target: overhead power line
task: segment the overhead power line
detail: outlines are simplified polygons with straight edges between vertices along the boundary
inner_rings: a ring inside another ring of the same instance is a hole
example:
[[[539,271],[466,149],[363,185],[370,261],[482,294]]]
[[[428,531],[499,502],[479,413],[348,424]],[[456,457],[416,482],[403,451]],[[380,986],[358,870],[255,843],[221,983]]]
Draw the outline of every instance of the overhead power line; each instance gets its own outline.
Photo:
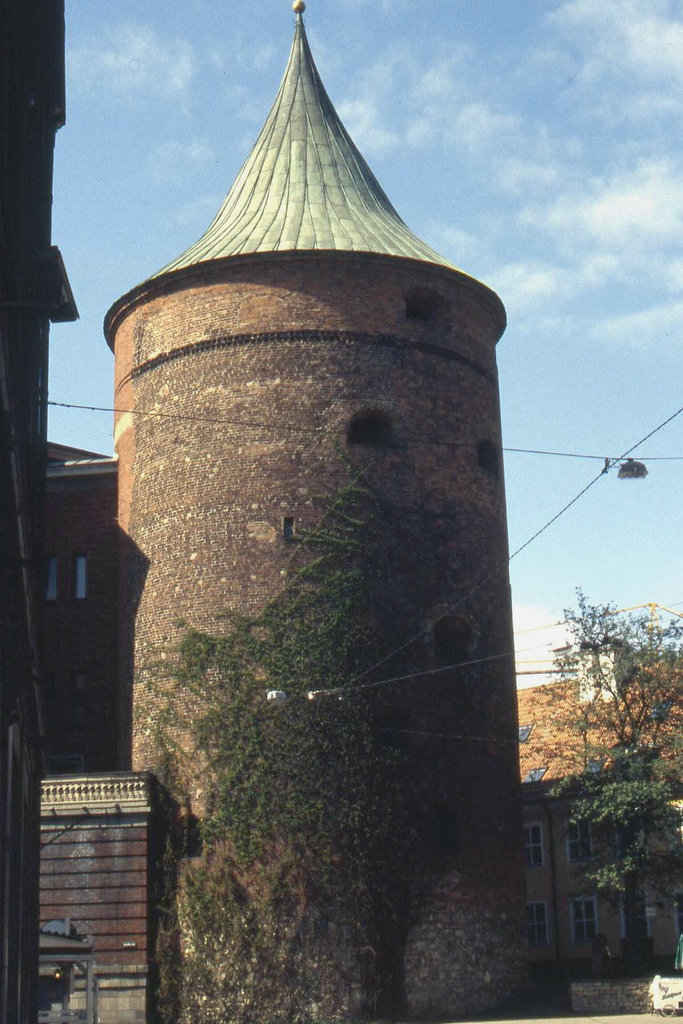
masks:
[[[363,678],[386,663],[422,636],[439,622],[450,615],[499,571],[543,534],[604,476],[616,465],[627,458],[633,451],[665,427],[683,412],[683,405],[632,445],[616,458],[604,458],[604,464],[600,472],[593,478],[564,506],[500,564],[468,590],[451,609],[429,626],[422,629],[364,671],[345,687],[317,692],[321,694],[334,694],[364,688],[370,688],[446,671],[445,667],[361,684]],[[282,430],[284,425],[250,421],[234,421],[219,417],[206,417],[139,410],[122,410],[111,407],[81,406],[70,403],[60,403],[49,401],[48,405],[71,408],[78,408],[90,411],[101,411],[153,416],[183,420],[219,423]],[[514,651],[503,653],[449,667],[460,667],[514,656]],[[530,449],[514,449],[535,454],[552,454]],[[477,447],[463,444],[457,447]],[[316,432],[314,428],[309,428],[309,432]],[[294,428],[300,433],[303,428]],[[594,457],[576,455],[572,457]]]
[[[671,422],[683,412],[683,406],[659,424],[629,448],[616,460],[606,460],[601,472],[588,483],[579,493],[500,564],[468,590],[451,609],[429,626],[422,629],[399,646],[395,648],[381,659],[358,676],[357,680],[362,679],[371,672],[385,664],[411,644],[424,635],[438,623],[450,615],[498,572],[539,537],[565,513],[599,480],[618,462],[626,457],[643,443]]]
[[[280,434],[284,431],[290,430],[298,434],[306,433],[315,434],[319,432],[318,428],[279,422],[275,423],[264,421],[237,419],[215,415],[205,415],[187,414],[141,409],[128,409],[87,405],[49,400],[47,404],[52,407],[94,412],[103,412],[166,419],[181,422],[195,422],[273,430]],[[616,462],[622,457],[608,457],[596,454],[503,446],[503,452],[581,459]],[[453,442],[423,434],[408,435],[408,440],[418,443],[433,444],[455,448],[477,448],[477,442]],[[683,456],[642,456],[646,461],[676,461],[683,460]]]
[[[683,412],[683,406],[631,446],[616,459],[606,459],[602,470],[573,498],[567,504],[509,556],[509,560],[513,559],[541,535],[568,510],[616,464],[627,458],[634,450],[667,425]]]

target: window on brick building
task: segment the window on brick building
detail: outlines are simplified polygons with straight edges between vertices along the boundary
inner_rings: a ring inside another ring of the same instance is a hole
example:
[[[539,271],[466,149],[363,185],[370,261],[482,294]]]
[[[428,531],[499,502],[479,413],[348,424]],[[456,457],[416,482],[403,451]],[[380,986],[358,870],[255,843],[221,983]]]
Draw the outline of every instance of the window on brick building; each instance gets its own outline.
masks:
[[[295,532],[294,529],[294,518],[290,516],[285,516],[283,519],[283,539],[289,541],[293,540]]]
[[[392,438],[393,431],[392,420],[385,412],[377,410],[369,410],[355,415],[349,425],[347,433],[347,441],[349,445],[380,445],[388,443]]]
[[[58,596],[58,556],[54,555],[49,555],[46,560],[46,591],[45,596],[47,601],[56,601]]]
[[[548,941],[547,914],[547,907],[545,901],[535,901],[527,903],[527,936],[529,944],[536,945],[546,945]]]
[[[568,823],[567,830],[567,854],[569,863],[575,863],[587,860],[593,856],[592,843],[592,834],[590,824],[588,821],[573,823]]]
[[[79,552],[74,555],[73,562],[73,595],[75,599],[82,600],[87,597],[87,555],[83,552]]]
[[[572,933],[572,941],[577,944],[581,943],[592,942],[597,933],[597,911],[596,900],[594,896],[581,896],[570,901],[570,917]]]
[[[523,828],[525,861],[527,867],[535,867],[543,865],[543,836],[541,822],[525,824]]]

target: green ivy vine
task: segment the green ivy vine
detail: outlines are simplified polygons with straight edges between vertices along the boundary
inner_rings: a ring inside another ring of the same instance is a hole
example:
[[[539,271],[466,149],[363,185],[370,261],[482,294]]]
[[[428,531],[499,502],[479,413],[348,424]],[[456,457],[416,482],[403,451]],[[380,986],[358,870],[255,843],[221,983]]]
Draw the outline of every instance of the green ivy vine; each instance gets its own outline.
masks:
[[[182,781],[192,770],[203,774],[205,799],[201,822],[202,856],[186,859],[186,832],[179,828],[172,853],[157,952],[160,1014],[170,1024],[268,1024],[347,1018],[351,1004],[369,1014],[393,1012],[400,1003],[404,941],[414,913],[415,864],[420,862],[423,810],[412,782],[407,748],[378,720],[378,690],[354,684],[391,644],[386,621],[377,621],[387,581],[381,557],[382,504],[351,465],[345,483],[320,509],[318,525],[299,536],[282,592],[255,617],[229,613],[222,636],[212,636],[186,626],[176,654],[165,662],[167,705],[156,722],[159,770],[180,809],[189,803]],[[269,690],[287,693],[282,705],[265,700]],[[183,714],[188,694],[194,713]]]

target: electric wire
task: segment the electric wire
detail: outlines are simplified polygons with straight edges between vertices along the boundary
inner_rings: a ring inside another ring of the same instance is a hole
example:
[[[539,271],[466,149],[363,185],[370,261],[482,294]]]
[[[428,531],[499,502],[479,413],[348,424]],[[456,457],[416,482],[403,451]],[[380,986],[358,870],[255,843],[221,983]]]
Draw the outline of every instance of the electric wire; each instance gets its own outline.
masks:
[[[318,428],[284,423],[273,423],[265,421],[245,420],[219,416],[206,416],[139,409],[132,409],[87,405],[49,400],[46,404],[51,407],[96,412],[101,412],[175,420],[181,422],[194,422],[269,429],[280,433],[289,429],[299,434],[304,433],[315,434],[319,432]],[[501,450],[505,452],[605,461],[605,455],[503,446]],[[477,442],[453,442],[422,434],[412,434],[407,436],[407,440],[417,443],[432,444],[452,448],[477,448]],[[644,455],[640,457],[647,461],[683,461],[683,456],[656,456]],[[609,462],[618,462],[621,457],[607,457]]]
[[[371,672],[381,667],[458,608],[505,565],[527,548],[545,532],[618,463],[627,458],[633,451],[683,413],[683,407],[681,407],[614,459],[604,457],[604,465],[600,472],[552,517],[490,573],[484,577],[460,599],[455,606],[429,626],[421,630],[367,669],[346,686],[322,691],[316,691],[316,695],[332,694],[376,687],[445,671],[455,668],[514,656],[514,651],[453,665],[364,684],[359,682]],[[243,426],[256,426],[275,429],[275,425],[262,422],[232,421],[223,418],[190,416],[168,413],[139,410],[119,410],[111,407],[81,406],[70,403],[60,403],[49,401],[49,405],[95,411],[127,413],[205,422],[228,423]],[[530,449],[513,449],[533,454],[552,454]],[[453,447],[476,447],[462,443]],[[575,457],[596,457],[583,456],[573,453],[561,453],[571,454]],[[282,429],[281,423],[276,429]]]
[[[445,618],[450,615],[498,572],[539,537],[565,513],[620,460],[625,458],[633,451],[683,412],[682,406],[626,450],[618,460],[606,460],[602,470],[570,501],[556,514],[491,572],[477,582],[474,587],[470,588],[451,609],[428,627],[422,629],[358,676],[354,682],[358,681],[376,669],[381,667]]]

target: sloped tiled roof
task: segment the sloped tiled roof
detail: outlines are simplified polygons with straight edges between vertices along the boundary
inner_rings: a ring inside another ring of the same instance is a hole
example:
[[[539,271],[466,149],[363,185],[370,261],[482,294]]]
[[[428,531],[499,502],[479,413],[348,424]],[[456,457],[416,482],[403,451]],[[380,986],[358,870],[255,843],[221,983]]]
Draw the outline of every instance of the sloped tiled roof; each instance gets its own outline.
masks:
[[[542,768],[546,769],[540,781],[544,784],[551,784],[569,775],[601,767],[618,746],[617,733],[610,721],[611,715],[608,701],[604,714],[596,711],[596,698],[584,702],[579,695],[580,689],[577,679],[560,679],[540,686],[518,690],[518,713],[520,732],[520,768],[522,781],[533,782],[528,773]],[[655,717],[656,703],[645,707],[646,720],[638,728],[641,744],[657,748],[665,760],[672,758],[676,747],[675,738],[680,735],[682,717],[680,705],[670,708],[667,703],[665,717]],[[527,739],[522,738],[527,727],[531,727]]]
[[[528,777],[529,772],[542,768],[546,769],[543,777],[546,781],[560,777],[558,759],[555,752],[555,733],[557,729],[557,722],[553,720],[552,711],[553,700],[551,697],[558,684],[551,683],[541,686],[519,690],[517,694],[520,735],[520,775],[522,780]],[[528,739],[523,740],[522,736],[529,727]]]
[[[201,238],[153,277],[201,263],[238,255],[262,252],[334,250],[378,253],[436,263],[454,269],[448,262],[411,232],[400,218],[340,120],[324,88],[312,56],[300,13],[289,60],[277,97],[253,149],[213,222]]]
[[[518,713],[520,730],[526,726],[532,726],[528,739],[519,743],[521,780],[528,778],[528,773],[541,768],[546,769],[542,777],[543,783],[552,783],[574,772],[581,771],[584,766],[585,748],[579,733],[573,726],[572,715],[576,707],[575,699],[576,683],[571,680],[558,680],[539,686],[518,690]],[[596,743],[598,737],[587,737]]]

